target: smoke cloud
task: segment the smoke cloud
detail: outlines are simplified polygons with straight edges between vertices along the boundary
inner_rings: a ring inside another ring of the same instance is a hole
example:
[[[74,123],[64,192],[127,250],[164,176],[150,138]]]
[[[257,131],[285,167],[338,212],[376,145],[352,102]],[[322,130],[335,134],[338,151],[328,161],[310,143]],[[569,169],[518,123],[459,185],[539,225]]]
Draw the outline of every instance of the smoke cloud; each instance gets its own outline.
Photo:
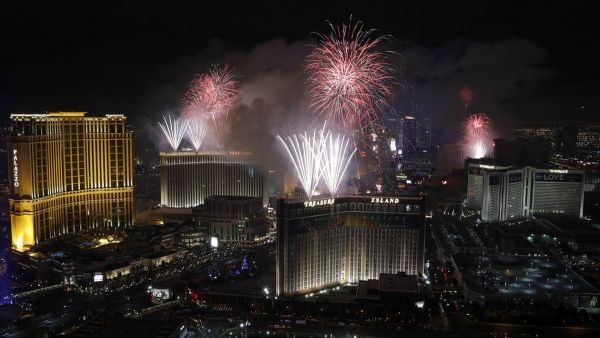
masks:
[[[398,66],[407,77],[398,82],[405,82],[408,88],[398,89],[399,96],[393,100],[395,113],[399,115],[411,114],[432,119],[433,128],[444,126],[440,141],[455,141],[461,134],[460,124],[465,114],[464,99],[461,101],[461,90],[468,86],[472,91],[472,100],[468,108],[469,112],[485,112],[491,119],[495,134],[502,135],[515,116],[542,111],[549,106],[538,97],[543,83],[556,78],[560,73],[546,66],[547,51],[531,41],[518,37],[492,43],[457,40],[435,47],[396,41],[394,49],[401,54]],[[262,43],[248,50],[238,49],[219,40],[213,40],[200,52],[156,71],[147,84],[147,90],[140,104],[141,115],[134,124],[145,126],[138,131],[138,137],[156,140],[156,122],[165,111],[175,112],[179,110],[182,96],[194,75],[205,71],[211,63],[228,63],[240,73],[241,95],[238,105],[230,111],[231,133],[225,144],[225,148],[253,151],[269,163],[282,163],[273,157],[284,156],[275,139],[275,135],[301,132],[318,124],[304,102],[303,91],[303,60],[310,50],[311,41],[289,41],[277,39]],[[539,102],[540,106],[533,112],[524,110],[531,109],[531,102]],[[166,149],[161,141],[154,141],[153,146],[159,149]]]

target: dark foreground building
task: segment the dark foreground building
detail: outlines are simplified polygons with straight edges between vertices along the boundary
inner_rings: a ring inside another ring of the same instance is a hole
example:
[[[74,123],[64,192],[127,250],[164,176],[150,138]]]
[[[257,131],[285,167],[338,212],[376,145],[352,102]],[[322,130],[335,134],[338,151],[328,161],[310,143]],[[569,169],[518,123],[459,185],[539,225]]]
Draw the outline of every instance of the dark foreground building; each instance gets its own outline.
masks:
[[[278,295],[289,295],[309,292],[333,285],[349,283],[357,283],[362,280],[377,279],[381,273],[391,273],[404,272],[410,275],[422,275],[424,266],[425,196],[346,196],[312,200],[279,198],[277,205],[277,261],[276,290]]]

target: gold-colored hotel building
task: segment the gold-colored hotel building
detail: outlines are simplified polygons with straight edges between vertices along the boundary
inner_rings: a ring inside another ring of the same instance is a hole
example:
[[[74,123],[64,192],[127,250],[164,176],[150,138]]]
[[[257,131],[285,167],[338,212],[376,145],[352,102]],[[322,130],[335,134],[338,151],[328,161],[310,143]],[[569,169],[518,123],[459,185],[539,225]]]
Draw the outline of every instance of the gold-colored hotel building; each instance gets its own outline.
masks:
[[[276,283],[276,295],[288,296],[309,293],[336,285],[349,283],[356,284],[363,280],[378,279],[381,273],[392,274],[403,272],[409,275],[421,276],[424,271],[425,243],[425,220],[426,200],[424,195],[412,196],[390,196],[350,195],[309,200],[289,198],[279,198],[277,202]]]
[[[12,114],[8,144],[10,199],[10,214],[12,245],[15,250],[23,251],[38,243],[63,234],[89,229],[128,226],[134,223],[133,190],[133,164],[132,131],[127,130],[125,115],[116,114],[99,117],[87,117],[85,112],[59,112],[44,114]]]

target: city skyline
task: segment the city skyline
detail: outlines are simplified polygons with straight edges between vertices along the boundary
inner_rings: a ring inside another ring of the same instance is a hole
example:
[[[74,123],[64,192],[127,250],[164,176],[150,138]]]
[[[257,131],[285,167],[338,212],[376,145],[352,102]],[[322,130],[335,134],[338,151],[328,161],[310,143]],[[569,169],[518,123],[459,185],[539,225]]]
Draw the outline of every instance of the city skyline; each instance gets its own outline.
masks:
[[[21,337],[300,337],[594,337],[600,336],[600,121],[595,44],[598,21],[593,1],[550,4],[540,0],[439,2],[432,1],[362,3],[258,0],[244,3],[66,3],[30,6],[11,2],[0,14],[0,233],[0,336]]]

